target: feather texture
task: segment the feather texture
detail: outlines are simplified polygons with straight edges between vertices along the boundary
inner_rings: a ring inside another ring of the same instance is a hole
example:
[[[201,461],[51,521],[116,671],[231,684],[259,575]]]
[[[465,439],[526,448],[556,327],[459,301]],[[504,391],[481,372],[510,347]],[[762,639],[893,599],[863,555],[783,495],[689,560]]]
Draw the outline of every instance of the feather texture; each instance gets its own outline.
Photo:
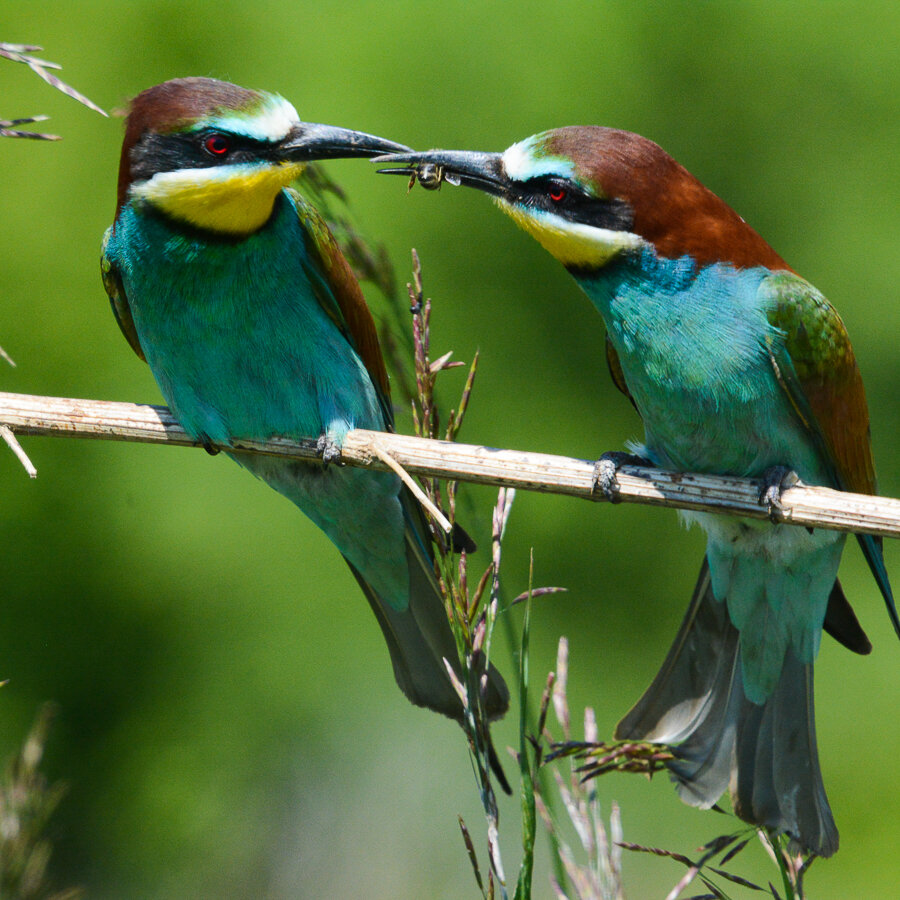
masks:
[[[763,703],[755,703],[747,697],[742,676],[741,636],[728,614],[726,603],[715,598],[706,558],[687,612],[662,668],[643,696],[617,727],[616,738],[676,744],[677,759],[669,766],[681,797],[691,805],[709,809],[729,786],[735,810],[741,818],[791,836],[807,849],[827,857],[838,850],[838,834],[824,789],[816,747],[813,698],[813,663],[801,663],[791,649],[786,652],[778,679]]]
[[[650,139],[616,129],[575,126],[538,133],[497,154],[442,150],[394,154],[389,160],[423,176],[425,164],[438,167],[442,178],[485,191],[573,275],[602,316],[606,327],[606,358],[615,386],[628,397],[644,422],[644,443],[630,449],[664,468],[764,479],[788,466],[806,483],[874,493],[875,485],[863,384],[842,322],[826,299],[793,271],[768,243],[731,208]],[[857,653],[871,648],[836,578],[844,536],[699,513],[685,513],[708,533],[707,551],[697,590],[678,636],[653,684],[619,726],[618,737],[677,743],[680,759],[671,766],[686,802],[711,807],[729,784],[736,811],[749,821],[793,835],[802,847],[827,856],[837,850],[837,833],[822,785],[815,741],[812,668],[823,628]],[[883,594],[898,636],[900,627],[878,539],[862,535],[860,544]]]
[[[292,192],[283,191],[277,196],[273,215],[261,229],[238,241],[224,241],[182,227],[140,199],[127,199],[106,241],[103,264],[114,307],[127,309],[133,330],[167,402],[190,435],[227,446],[235,436],[263,440],[276,435],[298,438],[326,435],[337,444],[353,426],[382,430],[392,427],[387,379],[373,323],[352,274],[321,219]],[[461,721],[464,712],[447,675],[444,657],[459,670],[456,645],[434,577],[427,526],[396,475],[242,454],[232,457],[294,503],[320,527],[344,555],[372,607],[384,635],[398,684],[411,701]],[[494,718],[508,707],[508,691],[494,668],[488,674],[487,713]]]

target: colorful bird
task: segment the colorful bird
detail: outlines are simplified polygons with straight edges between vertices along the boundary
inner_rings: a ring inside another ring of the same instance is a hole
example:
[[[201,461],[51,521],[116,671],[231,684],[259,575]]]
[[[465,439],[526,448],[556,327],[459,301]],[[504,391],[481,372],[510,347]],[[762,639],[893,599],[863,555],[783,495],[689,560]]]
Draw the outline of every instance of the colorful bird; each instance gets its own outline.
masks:
[[[646,435],[638,456],[661,468],[763,479],[762,501],[777,506],[781,488],[795,472],[804,482],[864,493],[876,492],[867,407],[861,379],[844,324],[824,296],[791,269],[749,225],[655,143],[632,133],[601,127],[567,127],[531,136],[500,154],[441,150],[390,155],[375,161],[399,167],[385,171],[416,176],[432,189],[445,181],[481,189],[568,269],[603,317],[607,329],[606,354],[612,378],[642,417]],[[838,848],[838,834],[823,786],[817,755],[813,707],[813,666],[823,628],[852,650],[866,654],[872,649],[836,578],[845,535],[702,513],[684,513],[708,532],[707,552],[686,617],[658,676],[617,728],[617,738],[679,745],[670,767],[682,798],[691,805],[710,808],[729,786],[736,813],[746,821],[790,835],[805,849],[827,857]],[[859,542],[900,632],[879,538],[861,534]],[[606,454],[598,466],[599,487],[615,498],[615,470],[628,454]]]
[[[388,379],[374,323],[355,277],[320,214],[289,186],[308,161],[341,157],[366,157],[407,148],[368,134],[301,121],[292,105],[281,97],[206,78],[185,78],[166,82],[138,94],[130,106],[121,157],[115,220],[103,239],[102,275],[117,321],[134,351],[149,364],[164,397],[187,432],[210,449],[229,446],[234,439],[317,438],[325,462],[339,460],[341,443],[350,428],[393,430]],[[430,538],[420,507],[396,475],[246,453],[228,455],[297,505],[336,545],[362,588],[384,634],[398,684],[409,700],[461,721],[464,711],[445,668],[445,657],[459,670],[457,647],[435,579]],[[489,718],[501,716],[508,706],[507,688],[493,666],[486,681],[485,707]]]

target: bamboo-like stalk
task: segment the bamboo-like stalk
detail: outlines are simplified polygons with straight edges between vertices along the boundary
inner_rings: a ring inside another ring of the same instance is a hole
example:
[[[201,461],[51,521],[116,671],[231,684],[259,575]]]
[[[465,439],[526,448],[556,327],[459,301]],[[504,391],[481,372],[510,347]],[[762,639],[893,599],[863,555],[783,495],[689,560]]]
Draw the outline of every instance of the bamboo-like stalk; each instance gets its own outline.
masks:
[[[348,465],[388,470],[382,457],[386,453],[410,474],[604,500],[593,488],[594,462],[561,456],[493,448],[356,429],[348,433],[342,445],[342,461]],[[179,446],[196,446],[165,406],[0,393],[0,425],[19,435],[48,435],[155,443]],[[621,501],[730,514],[761,519],[769,514],[758,502],[759,485],[753,480],[624,466],[618,473]],[[784,492],[781,510],[774,513],[778,521],[804,526],[900,537],[900,499],[854,494],[800,484]],[[265,443],[241,440],[224,449],[316,460],[316,438],[297,442],[275,437]]]

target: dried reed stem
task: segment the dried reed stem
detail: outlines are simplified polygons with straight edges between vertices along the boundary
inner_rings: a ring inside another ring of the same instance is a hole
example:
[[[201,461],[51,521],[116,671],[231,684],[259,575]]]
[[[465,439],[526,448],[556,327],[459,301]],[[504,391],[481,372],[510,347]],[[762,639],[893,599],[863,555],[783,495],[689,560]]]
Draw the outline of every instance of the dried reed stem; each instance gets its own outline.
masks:
[[[346,465],[385,469],[384,452],[409,474],[568,495],[594,500],[606,499],[593,490],[593,461],[353,429],[342,444],[342,460]],[[50,435],[195,446],[167,408],[149,405],[0,393],[0,423],[17,435]],[[730,514],[762,519],[768,514],[758,501],[758,483],[746,479],[698,474],[688,474],[625,466],[618,474],[621,501]],[[784,492],[782,511],[774,513],[778,521],[805,526],[900,537],[900,500],[799,485]],[[265,443],[239,440],[226,449],[316,460],[316,437],[298,442],[276,437]]]

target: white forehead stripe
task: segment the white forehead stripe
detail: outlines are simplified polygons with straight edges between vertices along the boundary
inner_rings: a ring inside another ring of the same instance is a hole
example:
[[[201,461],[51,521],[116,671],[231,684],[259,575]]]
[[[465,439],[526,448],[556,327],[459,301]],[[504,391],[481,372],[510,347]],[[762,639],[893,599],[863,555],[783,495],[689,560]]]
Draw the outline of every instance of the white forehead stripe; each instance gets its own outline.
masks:
[[[567,178],[574,178],[575,172],[574,163],[570,160],[555,156],[536,157],[534,152],[535,135],[511,146],[503,153],[501,158],[504,169],[508,177],[514,180],[522,181],[539,176],[555,175]]]
[[[295,125],[300,121],[294,106],[279,95],[266,94],[262,104],[245,115],[231,114],[216,117],[204,123],[204,127],[218,128],[225,131],[246,136],[252,139],[276,142],[284,139]]]

